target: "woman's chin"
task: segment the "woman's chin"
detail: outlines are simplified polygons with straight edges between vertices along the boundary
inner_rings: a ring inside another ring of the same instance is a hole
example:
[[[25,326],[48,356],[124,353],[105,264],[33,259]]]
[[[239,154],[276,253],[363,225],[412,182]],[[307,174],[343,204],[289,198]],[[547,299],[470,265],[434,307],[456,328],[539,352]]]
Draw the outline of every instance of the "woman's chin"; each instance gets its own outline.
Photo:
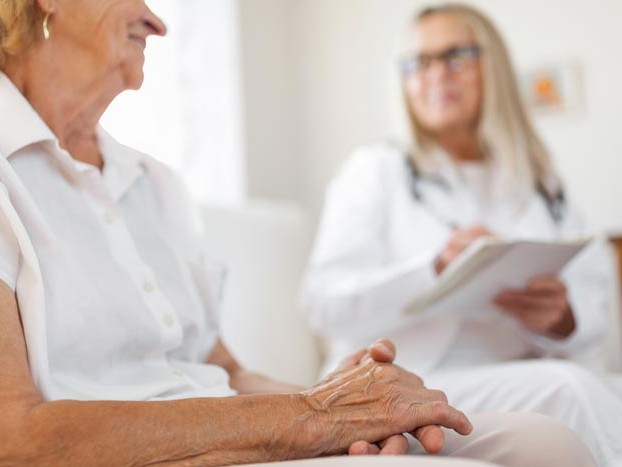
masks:
[[[427,119],[422,119],[424,124],[427,128],[435,131],[436,132],[443,132],[452,129],[464,127],[468,119],[458,112],[439,112],[435,115],[429,115]]]
[[[138,56],[131,56],[125,57],[125,60],[121,64],[120,70],[123,80],[124,88],[130,90],[137,90],[142,86],[144,79],[144,67],[145,61],[144,56],[142,53]]]
[[[126,75],[125,84],[126,89],[131,90],[138,90],[142,86],[144,79],[144,74],[142,68],[139,70],[132,70]]]

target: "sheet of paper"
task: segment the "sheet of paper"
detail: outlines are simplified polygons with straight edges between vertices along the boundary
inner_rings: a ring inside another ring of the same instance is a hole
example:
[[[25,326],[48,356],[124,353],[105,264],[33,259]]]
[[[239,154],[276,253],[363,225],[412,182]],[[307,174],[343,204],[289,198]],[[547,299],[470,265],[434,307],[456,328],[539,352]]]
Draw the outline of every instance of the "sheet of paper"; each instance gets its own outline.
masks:
[[[406,313],[431,312],[444,312],[471,314],[492,309],[492,299],[502,290],[508,288],[523,288],[535,277],[550,275],[556,275],[589,243],[590,239],[584,238],[571,241],[554,242],[521,240],[517,241],[509,241],[481,238],[468,247],[461,255],[442,272],[433,288],[415,300],[407,309]]]

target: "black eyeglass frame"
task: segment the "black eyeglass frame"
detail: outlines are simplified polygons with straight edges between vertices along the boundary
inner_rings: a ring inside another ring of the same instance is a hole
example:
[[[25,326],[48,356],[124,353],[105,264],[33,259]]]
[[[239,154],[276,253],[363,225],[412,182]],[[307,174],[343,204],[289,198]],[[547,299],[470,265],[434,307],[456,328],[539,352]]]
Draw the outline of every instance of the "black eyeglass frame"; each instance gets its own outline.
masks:
[[[473,61],[481,56],[482,50],[480,46],[476,44],[465,44],[453,46],[436,54],[423,54],[405,57],[399,63],[399,69],[402,75],[406,76],[427,71],[435,61],[441,61],[447,69],[454,72],[463,69],[467,61]]]

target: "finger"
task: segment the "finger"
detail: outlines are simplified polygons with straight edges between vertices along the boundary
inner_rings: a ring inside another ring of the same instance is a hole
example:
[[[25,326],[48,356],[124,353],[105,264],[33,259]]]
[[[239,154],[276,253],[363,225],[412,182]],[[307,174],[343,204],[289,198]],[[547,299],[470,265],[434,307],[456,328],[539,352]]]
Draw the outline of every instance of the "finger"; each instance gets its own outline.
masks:
[[[494,235],[491,230],[490,230],[486,227],[482,225],[477,225],[468,229],[471,233],[472,235],[483,236],[494,236]]]
[[[515,297],[552,298],[560,297],[563,298],[567,295],[563,292],[557,289],[545,288],[531,289],[533,288],[526,288],[524,289],[507,289],[498,294],[497,297],[507,299],[511,299]]]
[[[446,243],[445,251],[451,251],[456,250],[460,248],[464,245],[466,239],[470,237],[469,229],[457,229],[453,233],[449,238]]]
[[[338,366],[338,370],[347,369],[358,365],[368,352],[368,349],[364,348],[351,355],[343,359]]]
[[[408,441],[404,435],[398,434],[399,435],[394,435],[378,443],[380,450],[379,455],[402,455],[407,453],[409,446]]]
[[[449,254],[449,250],[445,250],[438,254],[434,262],[434,267],[437,274],[441,274],[454,258],[453,254]]]
[[[516,313],[531,313],[535,312],[540,313],[544,311],[557,309],[563,303],[554,297],[545,297],[529,294],[506,294],[495,299],[494,303],[500,306],[504,309]]]
[[[480,225],[472,227],[458,231],[458,238],[464,243],[470,244],[477,239],[483,237],[489,237],[493,236],[491,231],[485,227]]]
[[[431,389],[427,391],[431,400],[441,401],[445,403],[448,403],[448,399],[446,394],[443,391]]]
[[[444,446],[445,438],[441,428],[435,425],[418,428],[413,435],[421,444],[426,451],[431,454],[437,454],[441,452]]]
[[[381,339],[371,345],[368,350],[368,357],[377,362],[388,363],[392,363],[396,356],[396,349],[394,344],[388,339]]]
[[[442,402],[447,404],[448,400],[447,396],[443,391],[425,388],[424,381],[419,376],[415,374],[411,374],[412,381],[411,386],[420,386],[426,389],[425,391],[420,393],[418,397],[420,402]]]
[[[377,445],[366,442],[367,441],[360,440],[352,443],[348,451],[348,454],[353,456],[372,455],[376,455],[380,453],[380,449]]]
[[[477,240],[484,237],[490,237],[490,234],[488,232],[484,233],[475,232],[471,231],[461,231],[453,237],[450,240],[447,244],[446,249],[447,255],[453,258],[457,257],[459,255],[466,249],[470,246]]]
[[[461,253],[469,244],[457,244],[448,244],[447,246],[437,257],[434,264],[436,270],[439,274],[457,258]]]
[[[469,434],[472,430],[472,426],[465,414],[442,401],[434,401],[432,402],[413,404],[412,420],[417,428],[429,425],[437,425],[452,429],[458,433],[464,435]]]
[[[543,277],[538,277],[533,279],[529,282],[528,289],[536,291],[542,290],[547,291],[552,291],[560,293],[566,293],[566,287],[564,283],[556,277],[550,276],[545,276]]]
[[[566,301],[553,300],[547,306],[539,309],[530,309],[519,307],[502,307],[503,312],[511,316],[529,329],[539,332],[547,332],[561,322],[568,313],[572,313]]]
[[[471,244],[474,239],[469,233],[462,231],[458,231],[448,242],[445,250],[449,256],[456,256],[460,253],[467,247]]]

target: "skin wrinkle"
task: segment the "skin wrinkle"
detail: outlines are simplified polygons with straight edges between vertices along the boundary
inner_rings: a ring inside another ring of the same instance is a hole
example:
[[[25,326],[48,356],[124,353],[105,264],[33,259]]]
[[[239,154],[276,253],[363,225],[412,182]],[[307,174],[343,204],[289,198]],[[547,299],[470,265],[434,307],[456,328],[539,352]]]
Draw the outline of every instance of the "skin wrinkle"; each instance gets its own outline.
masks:
[[[371,387],[376,383],[375,374],[376,373],[372,368],[362,375],[359,376],[357,380],[354,380],[348,383],[343,385],[342,389],[334,392],[332,396],[329,396],[325,403],[332,405],[331,402],[341,400],[341,395],[347,387],[359,383],[359,378],[367,376],[370,377],[363,379],[364,386],[357,391],[349,395],[351,398],[356,396],[360,393],[363,398],[368,398],[371,393]]]
[[[320,408],[326,413],[331,414],[334,406],[341,404],[352,405],[352,409],[356,410],[358,401],[363,397],[370,397],[374,390],[374,385],[380,382],[377,377],[385,373],[385,367],[381,364],[370,362],[354,372],[349,370],[336,377],[341,380],[347,374],[358,373],[357,377],[325,396],[321,393],[330,388],[323,387],[307,393],[316,397]],[[403,410],[414,414],[420,413],[424,404],[431,403],[436,411],[443,417],[446,413],[445,405],[447,405],[446,397],[439,391],[431,391],[423,401],[413,401],[407,402],[405,407],[403,398],[398,394],[391,394],[384,408],[383,420],[390,420],[392,413]],[[360,383],[361,378],[365,384],[356,392],[349,394],[345,392],[345,388]],[[360,421],[367,421],[366,415],[362,415]],[[420,378],[415,378],[417,383],[421,383]]]
[[[346,370],[337,380],[344,380],[337,390],[329,390],[336,380],[332,379],[321,385],[304,392],[310,396],[320,398],[318,408],[323,411],[330,412],[331,406],[343,398],[351,398],[361,394],[365,399],[371,392],[371,386],[377,382],[376,377],[376,365],[372,362],[367,362],[356,369]],[[360,380],[363,380],[364,386],[354,393],[348,393],[345,391],[354,385],[360,384]],[[345,379],[357,373],[359,373],[355,379],[349,380]],[[322,398],[321,392],[330,391],[325,398]],[[366,371],[361,373],[362,369]]]

